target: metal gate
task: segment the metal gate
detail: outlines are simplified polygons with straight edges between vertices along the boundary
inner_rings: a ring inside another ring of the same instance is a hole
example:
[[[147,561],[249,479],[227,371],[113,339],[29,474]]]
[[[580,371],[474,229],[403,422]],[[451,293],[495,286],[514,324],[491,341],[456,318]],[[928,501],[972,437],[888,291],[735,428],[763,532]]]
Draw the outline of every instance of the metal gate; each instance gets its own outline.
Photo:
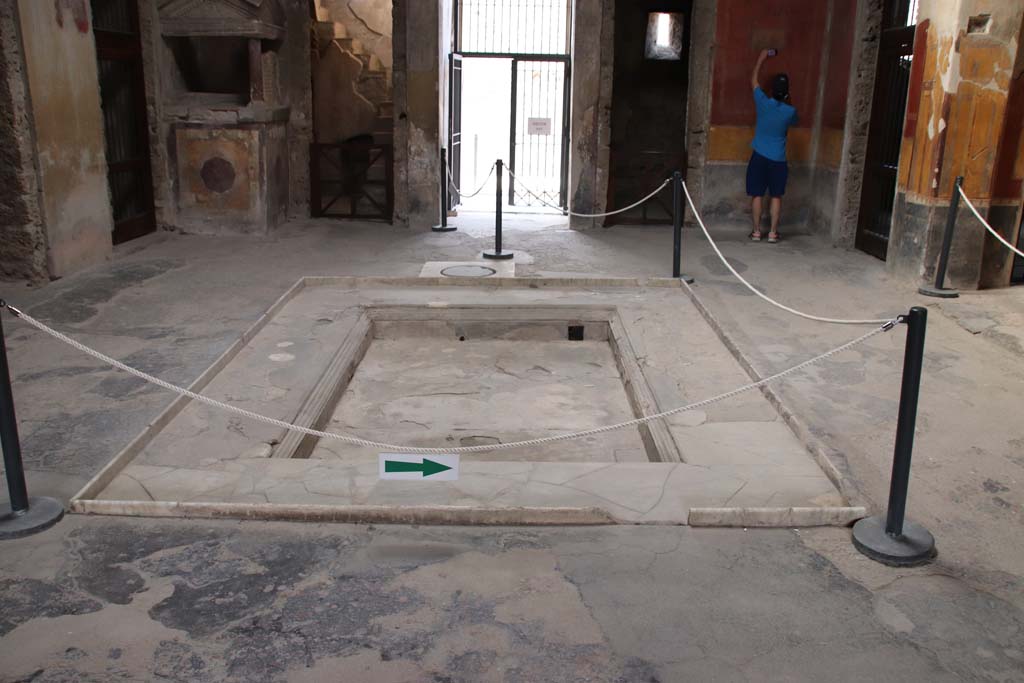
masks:
[[[917,0],[887,0],[885,4],[885,22],[880,43],[859,216],[855,243],[858,248],[884,261],[886,257],[893,216],[901,143],[913,53]]]
[[[509,164],[514,176],[509,179],[509,204],[531,206],[546,203],[565,207],[567,200],[568,141],[569,129],[568,107],[569,63],[563,59],[543,60],[514,58],[512,62],[512,98]],[[536,197],[527,188],[541,196]]]
[[[461,97],[466,94],[462,91],[461,64],[463,58],[490,58],[511,59],[511,110],[507,164],[513,175],[508,181],[508,200],[511,205],[540,206],[546,203],[566,207],[568,199],[569,107],[571,87],[570,45],[572,4],[570,0],[459,0],[455,7],[456,54],[452,57],[449,150],[453,179],[458,186],[461,179]],[[540,198],[533,196],[526,188],[539,194]]]
[[[458,189],[462,184],[462,55],[452,54],[449,57],[449,100],[450,104],[448,162],[451,175],[451,181],[448,194],[450,204],[447,208],[451,210],[460,203],[461,199]]]
[[[1024,258],[1015,255],[1012,269],[1011,280],[1012,283],[1024,283]],[[1024,251],[1024,211],[1022,211],[1022,217],[1021,224],[1019,228],[1017,246],[1018,249]]]
[[[118,244],[152,232],[156,229],[141,42],[136,0],[91,0],[98,64],[104,126],[109,189],[114,222],[113,243]]]

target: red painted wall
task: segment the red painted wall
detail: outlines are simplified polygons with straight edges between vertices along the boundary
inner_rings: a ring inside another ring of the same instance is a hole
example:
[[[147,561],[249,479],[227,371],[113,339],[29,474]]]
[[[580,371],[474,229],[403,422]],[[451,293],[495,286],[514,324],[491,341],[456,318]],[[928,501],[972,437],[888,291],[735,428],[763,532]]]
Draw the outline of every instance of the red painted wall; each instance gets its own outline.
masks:
[[[792,103],[801,115],[801,126],[808,127],[813,123],[828,4],[822,0],[719,0],[717,14],[717,38],[712,93],[712,125],[753,126],[757,120],[750,85],[750,75],[760,49],[764,47],[778,47],[780,54],[766,62],[761,74],[762,87],[768,88],[772,75],[784,71],[790,75]]]
[[[825,86],[822,125],[827,128],[842,129],[845,123],[847,107],[847,95],[852,57],[853,39],[856,16],[856,0],[836,0],[834,5],[828,67]]]
[[[1005,123],[996,170],[993,194],[994,198],[1007,199],[1020,199],[1024,190],[1024,183],[1017,173],[1024,161],[1018,158],[1018,154],[1024,154],[1021,139],[1024,134],[1024,68],[1022,68],[1011,82],[1006,111]],[[1017,49],[1024,50],[1024,44]]]

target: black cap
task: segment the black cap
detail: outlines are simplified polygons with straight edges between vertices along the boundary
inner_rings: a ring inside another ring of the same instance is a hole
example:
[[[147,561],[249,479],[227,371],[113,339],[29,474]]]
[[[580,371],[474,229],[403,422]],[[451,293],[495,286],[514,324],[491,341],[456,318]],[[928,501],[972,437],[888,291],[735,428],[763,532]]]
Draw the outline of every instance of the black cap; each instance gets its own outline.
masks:
[[[778,100],[785,100],[789,98],[789,79],[788,75],[784,73],[780,73],[773,78],[772,83],[772,96]]]

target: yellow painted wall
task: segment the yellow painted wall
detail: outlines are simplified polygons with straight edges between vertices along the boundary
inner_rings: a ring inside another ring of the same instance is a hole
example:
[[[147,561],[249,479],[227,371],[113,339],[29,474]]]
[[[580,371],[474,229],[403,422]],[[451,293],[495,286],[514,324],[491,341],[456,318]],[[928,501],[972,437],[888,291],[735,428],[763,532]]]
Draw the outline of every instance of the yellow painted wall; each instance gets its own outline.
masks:
[[[51,276],[59,277],[105,260],[111,252],[112,217],[108,188],[103,125],[94,38],[88,0],[19,0],[19,9],[35,132],[42,193],[42,204],[49,245],[47,257]]]

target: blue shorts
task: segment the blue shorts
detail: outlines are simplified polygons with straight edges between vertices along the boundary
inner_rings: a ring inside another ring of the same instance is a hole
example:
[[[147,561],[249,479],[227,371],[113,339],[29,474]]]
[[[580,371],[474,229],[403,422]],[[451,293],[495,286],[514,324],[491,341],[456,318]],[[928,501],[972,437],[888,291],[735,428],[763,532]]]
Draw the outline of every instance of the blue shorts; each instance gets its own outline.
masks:
[[[754,151],[747,167],[746,184],[747,195],[753,197],[762,197],[767,190],[772,197],[782,197],[785,193],[788,176],[788,164],[784,161],[774,161]]]

